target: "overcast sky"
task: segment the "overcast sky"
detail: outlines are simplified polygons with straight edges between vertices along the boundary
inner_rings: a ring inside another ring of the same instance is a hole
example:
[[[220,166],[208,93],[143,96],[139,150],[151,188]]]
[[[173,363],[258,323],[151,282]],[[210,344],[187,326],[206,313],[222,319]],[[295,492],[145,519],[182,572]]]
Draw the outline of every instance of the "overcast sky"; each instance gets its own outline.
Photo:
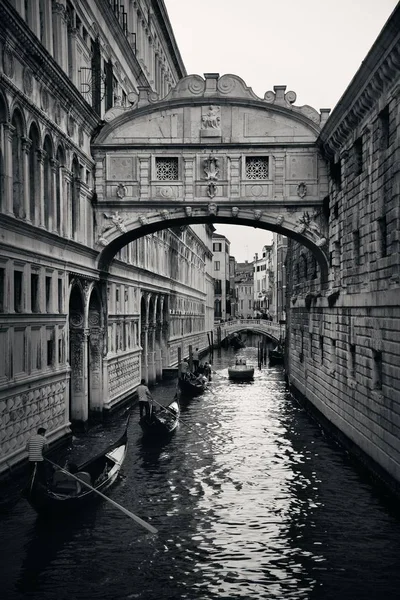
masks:
[[[308,104],[318,110],[322,108],[333,108],[345,90],[397,3],[393,0],[248,0],[165,0],[166,5],[178,45],[188,74],[195,73],[202,75],[206,72],[231,73],[238,75],[261,97],[275,85],[285,85],[297,94],[296,105]],[[262,246],[271,242],[272,234],[264,230],[230,225],[218,225],[217,231],[228,237],[231,243],[231,253],[238,261],[253,260],[254,254],[261,251]]]

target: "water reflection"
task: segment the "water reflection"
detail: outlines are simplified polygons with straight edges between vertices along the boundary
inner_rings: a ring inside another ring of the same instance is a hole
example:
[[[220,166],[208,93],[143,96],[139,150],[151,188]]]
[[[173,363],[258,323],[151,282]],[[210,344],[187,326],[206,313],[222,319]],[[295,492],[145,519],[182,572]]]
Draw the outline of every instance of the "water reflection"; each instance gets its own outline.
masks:
[[[397,598],[400,581],[400,520],[396,511],[391,512],[366,479],[356,472],[346,457],[288,395],[280,368],[256,370],[252,385],[229,382],[227,368],[234,359],[234,352],[214,353],[212,386],[206,394],[187,403],[182,409],[182,423],[171,439],[158,444],[144,440],[138,422],[138,414],[131,420],[129,432],[129,451],[123,470],[124,477],[110,493],[112,498],[159,528],[159,536],[152,536],[103,502],[74,519],[51,525],[39,520],[23,500],[1,518],[4,579],[3,591],[7,600],[60,598],[116,600],[137,598],[141,600],[179,599],[198,600],[237,598],[349,599]],[[167,382],[153,391],[156,399],[162,402],[173,396],[175,383]],[[100,429],[92,434],[102,447],[107,438],[114,439],[119,423],[107,430]],[[246,348],[239,351],[249,362],[257,363],[256,349]],[[83,454],[95,445],[94,440],[78,439],[79,449]]]

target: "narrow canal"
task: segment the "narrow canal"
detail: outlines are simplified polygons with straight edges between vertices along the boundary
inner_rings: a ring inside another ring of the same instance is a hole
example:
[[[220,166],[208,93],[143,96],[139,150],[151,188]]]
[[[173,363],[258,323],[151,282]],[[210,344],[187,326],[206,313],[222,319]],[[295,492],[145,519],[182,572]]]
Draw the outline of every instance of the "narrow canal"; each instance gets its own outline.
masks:
[[[256,370],[254,382],[241,384],[228,381],[227,367],[235,355],[230,350],[214,355],[214,373],[210,391],[183,407],[181,425],[169,442],[159,447],[144,446],[135,411],[129,430],[129,450],[120,484],[108,493],[112,498],[158,528],[158,535],[154,537],[105,502],[61,522],[40,521],[24,499],[11,504],[0,516],[1,579],[0,596],[6,600],[32,599],[51,600],[157,600],[263,599],[372,600],[376,598],[399,599],[400,582],[400,513],[395,511],[364,475],[357,472],[344,452],[333,443],[287,393],[281,368]],[[78,455],[102,446],[115,437],[123,421],[122,415],[106,428],[96,427],[87,438],[75,440],[73,452]],[[174,395],[174,381],[155,388],[155,399],[165,402]],[[237,353],[256,363],[256,348],[246,348]]]

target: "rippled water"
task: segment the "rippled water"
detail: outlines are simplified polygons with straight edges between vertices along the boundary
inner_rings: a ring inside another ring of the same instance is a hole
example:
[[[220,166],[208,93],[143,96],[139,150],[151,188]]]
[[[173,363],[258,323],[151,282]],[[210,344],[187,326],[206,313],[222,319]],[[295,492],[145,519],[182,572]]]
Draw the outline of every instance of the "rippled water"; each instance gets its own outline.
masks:
[[[210,391],[183,407],[181,425],[171,440],[160,447],[144,446],[136,418],[132,419],[129,432],[130,445],[121,482],[109,493],[112,498],[160,529],[155,537],[102,501],[95,508],[60,523],[41,521],[23,499],[0,518],[1,542],[1,597],[10,600],[22,598],[61,600],[177,599],[200,600],[237,598],[272,599],[396,599],[400,597],[400,518],[364,477],[357,473],[344,453],[325,437],[320,429],[287,393],[281,369],[256,370],[254,383],[229,383],[226,367],[232,356],[225,352],[213,358],[215,373]],[[113,438],[123,422],[117,420],[111,428],[94,430],[89,437],[75,441],[74,452],[78,455]],[[155,396],[158,401],[172,398],[174,383],[156,387]],[[255,360],[255,350],[250,348],[239,352]]]

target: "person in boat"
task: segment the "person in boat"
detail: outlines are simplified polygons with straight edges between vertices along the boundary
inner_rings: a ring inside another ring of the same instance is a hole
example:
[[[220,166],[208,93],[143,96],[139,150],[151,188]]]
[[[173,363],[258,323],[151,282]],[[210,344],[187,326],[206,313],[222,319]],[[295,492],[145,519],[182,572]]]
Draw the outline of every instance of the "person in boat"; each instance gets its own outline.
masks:
[[[189,370],[189,366],[188,359],[186,358],[182,361],[180,369],[180,378],[184,380],[188,377]]]
[[[143,377],[140,384],[137,389],[138,398],[139,402],[140,418],[141,418],[145,415],[148,420],[150,420],[152,416],[154,409],[154,405],[153,398],[145,382]]]
[[[206,376],[209,381],[211,380],[211,366],[207,361],[204,363],[203,372],[205,376]]]
[[[26,448],[28,452],[28,457],[30,470],[30,474],[35,477],[37,481],[45,482],[47,477],[47,472],[46,465],[43,454],[48,448],[48,444],[45,435],[47,430],[41,426],[37,431],[37,433],[31,436],[27,443]]]
[[[71,462],[67,464],[66,469],[62,470],[58,470],[54,472],[52,483],[52,489],[58,493],[73,496],[81,494],[82,489],[81,484],[73,477],[69,476],[69,472],[79,478],[79,473],[78,468],[76,464]]]
[[[193,351],[192,355],[193,363],[193,369],[195,373],[198,370],[199,366],[199,349],[197,348]]]

